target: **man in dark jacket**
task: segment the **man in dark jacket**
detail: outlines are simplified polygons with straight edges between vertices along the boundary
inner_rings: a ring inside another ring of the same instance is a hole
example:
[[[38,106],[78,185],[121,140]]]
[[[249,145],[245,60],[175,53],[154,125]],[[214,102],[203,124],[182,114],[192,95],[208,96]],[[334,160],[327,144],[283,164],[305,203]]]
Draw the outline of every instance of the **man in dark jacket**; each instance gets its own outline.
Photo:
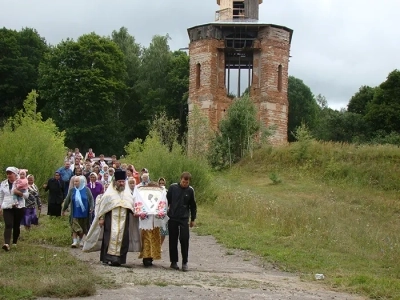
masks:
[[[191,227],[195,226],[195,222],[197,211],[197,207],[195,199],[194,190],[189,184],[191,179],[191,174],[188,172],[182,172],[180,179],[180,183],[171,184],[167,193],[167,198],[169,207],[168,212],[169,222],[168,220],[169,240],[169,249],[171,265],[170,267],[177,270],[179,269],[178,263],[178,238],[181,244],[182,264],[182,269],[184,272],[188,271],[188,267],[187,262],[188,262],[189,240],[189,226]],[[189,216],[190,218],[190,226],[189,223]]]

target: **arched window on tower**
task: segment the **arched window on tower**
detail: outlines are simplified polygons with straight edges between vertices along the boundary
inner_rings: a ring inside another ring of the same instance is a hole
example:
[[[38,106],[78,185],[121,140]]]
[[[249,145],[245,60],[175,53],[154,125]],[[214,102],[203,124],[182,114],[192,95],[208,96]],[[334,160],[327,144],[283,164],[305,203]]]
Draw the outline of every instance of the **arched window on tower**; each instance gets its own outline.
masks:
[[[199,89],[200,87],[201,69],[201,65],[202,64],[198,63],[196,65],[196,89]]]
[[[278,81],[277,88],[280,93],[282,90],[282,65],[279,65],[278,68]]]

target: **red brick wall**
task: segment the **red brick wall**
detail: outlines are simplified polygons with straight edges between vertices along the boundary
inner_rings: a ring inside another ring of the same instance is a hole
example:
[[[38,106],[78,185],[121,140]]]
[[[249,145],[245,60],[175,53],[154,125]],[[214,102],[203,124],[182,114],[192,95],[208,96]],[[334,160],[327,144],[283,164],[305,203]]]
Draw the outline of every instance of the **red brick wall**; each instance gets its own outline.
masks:
[[[252,84],[250,90],[250,95],[258,109],[258,118],[267,126],[274,125],[278,128],[270,141],[274,144],[282,144],[287,142],[288,102],[287,96],[289,55],[290,47],[290,31],[277,27],[266,25],[259,30],[258,37],[254,44],[254,48],[259,48],[259,50],[254,50]],[[189,46],[190,62],[189,97],[189,122],[191,108],[194,103],[198,104],[209,119],[213,130],[217,130],[219,121],[224,117],[224,112],[233,101],[227,97],[227,90],[225,86],[225,74],[224,41],[210,36],[190,42]],[[199,62],[201,66],[200,87],[196,88],[196,66]],[[280,64],[282,68],[281,92],[278,89],[278,70]]]

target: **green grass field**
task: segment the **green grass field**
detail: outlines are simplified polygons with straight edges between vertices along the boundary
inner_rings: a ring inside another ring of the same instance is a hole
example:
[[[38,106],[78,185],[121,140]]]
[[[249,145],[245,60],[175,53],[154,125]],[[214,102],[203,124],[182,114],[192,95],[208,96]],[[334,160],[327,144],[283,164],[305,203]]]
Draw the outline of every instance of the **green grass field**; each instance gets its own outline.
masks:
[[[316,273],[324,274],[325,278],[322,283],[333,289],[363,295],[372,299],[400,299],[400,201],[399,197],[400,183],[399,167],[400,153],[398,147],[384,146],[359,146],[341,144],[315,143],[304,144],[299,143],[279,148],[265,148],[254,153],[253,157],[245,159],[228,171],[209,174],[213,183],[211,187],[195,186],[199,210],[197,232],[202,235],[211,234],[220,242],[228,247],[249,250],[283,270],[296,273],[305,280],[313,280]],[[69,297],[94,294],[97,283],[101,285],[101,278],[91,272],[88,266],[72,257],[67,251],[57,250],[54,246],[68,247],[70,242],[69,230],[66,219],[52,219],[45,217],[39,227],[29,232],[22,232],[23,240],[15,251],[0,252],[0,299],[30,299],[36,296]],[[69,279],[71,274],[76,274],[73,280]],[[204,166],[199,164],[198,169],[204,170]],[[206,199],[206,195],[212,195],[212,199]]]

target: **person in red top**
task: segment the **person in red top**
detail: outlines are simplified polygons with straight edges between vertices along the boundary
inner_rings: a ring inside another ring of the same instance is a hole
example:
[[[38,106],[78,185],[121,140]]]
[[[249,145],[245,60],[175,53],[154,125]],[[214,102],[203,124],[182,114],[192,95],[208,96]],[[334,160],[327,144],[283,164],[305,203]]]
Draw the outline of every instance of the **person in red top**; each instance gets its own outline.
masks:
[[[95,153],[94,153],[92,148],[89,148],[87,154],[86,152],[84,160],[86,161],[87,159],[91,159],[90,160],[94,158],[95,157]]]

